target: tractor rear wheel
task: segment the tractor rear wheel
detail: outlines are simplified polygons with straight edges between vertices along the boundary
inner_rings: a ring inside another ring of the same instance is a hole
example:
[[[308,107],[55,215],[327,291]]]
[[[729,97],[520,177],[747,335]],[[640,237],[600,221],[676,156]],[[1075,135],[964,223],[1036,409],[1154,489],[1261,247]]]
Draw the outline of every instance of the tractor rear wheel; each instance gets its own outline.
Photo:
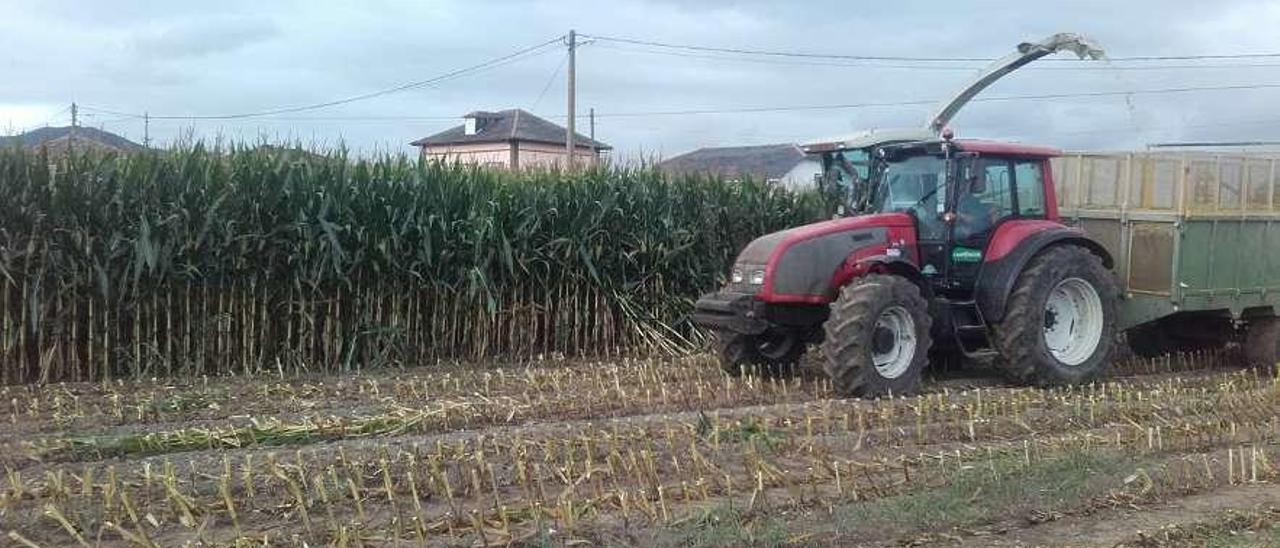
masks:
[[[1246,326],[1243,348],[1246,359],[1251,366],[1269,369],[1275,367],[1280,359],[1280,318],[1273,316],[1266,316],[1249,320]]]
[[[1051,248],[1034,257],[1019,277],[1011,294],[1003,320],[993,327],[993,341],[1001,356],[995,362],[1007,375],[1018,382],[1044,386],[1086,383],[1100,376],[1107,368],[1115,334],[1116,299],[1118,292],[1115,281],[1098,256],[1079,246],[1065,245]]]
[[[794,373],[796,367],[805,350],[804,340],[796,333],[777,331],[768,331],[759,335],[747,335],[729,332],[717,333],[716,347],[721,367],[724,372],[734,377],[746,374],[753,374],[769,378],[788,376]]]
[[[915,284],[900,276],[872,274],[853,282],[842,289],[838,298],[831,306],[830,316],[824,325],[825,336],[822,348],[825,358],[825,369],[837,394],[844,396],[871,397],[888,394],[903,395],[918,391],[932,341],[930,335],[931,319],[926,301]]]

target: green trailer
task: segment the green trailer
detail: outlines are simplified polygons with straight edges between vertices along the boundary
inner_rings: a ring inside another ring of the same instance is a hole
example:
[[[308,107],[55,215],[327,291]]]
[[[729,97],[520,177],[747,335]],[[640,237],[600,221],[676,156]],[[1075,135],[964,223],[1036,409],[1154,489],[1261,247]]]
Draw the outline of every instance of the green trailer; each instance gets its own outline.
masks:
[[[1232,339],[1275,338],[1275,315],[1280,305],[1280,195],[1277,191],[1277,157],[1239,155],[1136,153],[1073,153],[1054,159],[1052,164],[1062,221],[1079,226],[1110,251],[1115,260],[1114,271],[1123,292],[1118,314],[1119,328],[1127,331],[1135,352],[1144,355],[1207,349],[1223,345]]]

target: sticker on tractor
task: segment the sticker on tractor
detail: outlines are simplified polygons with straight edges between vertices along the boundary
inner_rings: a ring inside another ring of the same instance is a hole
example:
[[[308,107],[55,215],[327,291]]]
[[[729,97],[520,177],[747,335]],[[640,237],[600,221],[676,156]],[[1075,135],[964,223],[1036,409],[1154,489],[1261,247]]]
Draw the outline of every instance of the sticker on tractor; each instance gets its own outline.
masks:
[[[959,247],[953,248],[952,257],[953,262],[960,263],[974,263],[981,262],[982,258],[982,251],[978,249]]]

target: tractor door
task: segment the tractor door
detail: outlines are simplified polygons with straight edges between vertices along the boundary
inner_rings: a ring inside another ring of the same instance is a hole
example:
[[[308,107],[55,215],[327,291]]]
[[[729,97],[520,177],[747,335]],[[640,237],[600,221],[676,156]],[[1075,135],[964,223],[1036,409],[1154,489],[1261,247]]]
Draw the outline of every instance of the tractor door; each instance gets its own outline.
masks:
[[[1000,224],[1012,219],[1041,219],[1045,217],[1045,208],[1043,188],[1043,162],[1039,159],[1023,159],[995,156],[983,156],[969,159],[960,166],[960,179],[953,204],[954,220],[951,224],[948,260],[948,280],[954,289],[971,290],[974,286],[993,233]]]

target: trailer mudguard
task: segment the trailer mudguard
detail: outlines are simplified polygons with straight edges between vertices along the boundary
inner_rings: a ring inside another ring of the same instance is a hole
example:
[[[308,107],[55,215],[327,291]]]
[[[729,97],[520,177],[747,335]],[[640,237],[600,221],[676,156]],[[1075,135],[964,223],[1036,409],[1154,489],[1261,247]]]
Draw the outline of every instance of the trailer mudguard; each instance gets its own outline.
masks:
[[[974,291],[974,298],[987,322],[996,323],[1003,319],[1007,300],[1020,276],[1032,258],[1046,248],[1056,245],[1078,245],[1084,247],[1100,257],[1105,267],[1109,269],[1114,268],[1114,260],[1104,247],[1091,239],[1080,229],[1065,226],[1057,222],[1038,220],[1016,220],[1003,223],[997,228],[988,245]]]

